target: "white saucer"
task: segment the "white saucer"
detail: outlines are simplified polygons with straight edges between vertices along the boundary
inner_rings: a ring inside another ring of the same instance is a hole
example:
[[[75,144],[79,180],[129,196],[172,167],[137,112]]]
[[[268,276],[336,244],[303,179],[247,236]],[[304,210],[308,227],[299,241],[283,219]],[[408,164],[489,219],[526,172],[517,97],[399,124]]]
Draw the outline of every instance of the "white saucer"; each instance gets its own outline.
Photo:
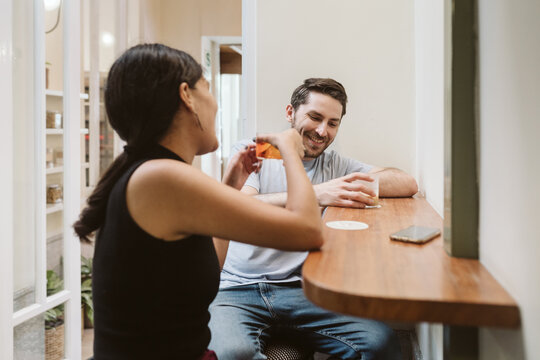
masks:
[[[370,226],[367,224],[362,222],[352,221],[329,221],[331,222],[326,222],[326,226],[327,226],[334,229],[343,230],[363,230],[368,228]]]

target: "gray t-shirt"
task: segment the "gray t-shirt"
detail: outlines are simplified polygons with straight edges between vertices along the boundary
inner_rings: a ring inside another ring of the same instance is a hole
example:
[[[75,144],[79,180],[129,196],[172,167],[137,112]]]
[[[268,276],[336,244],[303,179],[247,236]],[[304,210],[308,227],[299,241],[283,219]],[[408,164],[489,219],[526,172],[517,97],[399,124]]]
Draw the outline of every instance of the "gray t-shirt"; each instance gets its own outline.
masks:
[[[302,252],[283,251],[230,241],[226,259],[221,275],[220,288],[262,282],[289,282],[301,279],[301,267],[309,252]],[[313,184],[318,184],[356,172],[369,172],[373,167],[355,160],[342,157],[333,150],[325,152],[315,159],[303,162],[308,177]],[[262,164],[260,172],[251,174],[245,184],[254,188],[261,194],[287,192],[286,175],[282,160],[265,159]],[[231,152],[231,156],[251,142],[250,140],[243,140],[235,145]]]

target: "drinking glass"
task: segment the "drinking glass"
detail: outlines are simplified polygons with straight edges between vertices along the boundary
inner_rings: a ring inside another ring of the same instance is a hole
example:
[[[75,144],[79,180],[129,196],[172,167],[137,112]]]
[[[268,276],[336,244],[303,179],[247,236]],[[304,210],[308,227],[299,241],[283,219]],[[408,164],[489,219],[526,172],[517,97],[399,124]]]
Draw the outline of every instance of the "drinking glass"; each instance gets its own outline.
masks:
[[[376,176],[371,175],[372,179],[373,177],[373,182],[362,180],[358,180],[354,181],[357,182],[361,183],[370,189],[375,193],[374,197],[367,195],[375,201],[375,205],[366,205],[365,207],[366,209],[375,208],[380,208],[381,206],[379,202],[379,178]]]

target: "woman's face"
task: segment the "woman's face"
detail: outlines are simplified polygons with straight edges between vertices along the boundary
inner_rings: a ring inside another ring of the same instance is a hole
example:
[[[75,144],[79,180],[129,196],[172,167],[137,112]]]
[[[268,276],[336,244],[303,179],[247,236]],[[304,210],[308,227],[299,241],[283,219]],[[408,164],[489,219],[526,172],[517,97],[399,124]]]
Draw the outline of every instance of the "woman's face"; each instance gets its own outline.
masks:
[[[216,136],[215,127],[215,122],[217,110],[217,103],[213,95],[211,94],[208,81],[203,77],[197,81],[193,90],[196,111],[204,134],[203,138],[204,144],[198,154],[199,155],[217,150],[219,144]]]

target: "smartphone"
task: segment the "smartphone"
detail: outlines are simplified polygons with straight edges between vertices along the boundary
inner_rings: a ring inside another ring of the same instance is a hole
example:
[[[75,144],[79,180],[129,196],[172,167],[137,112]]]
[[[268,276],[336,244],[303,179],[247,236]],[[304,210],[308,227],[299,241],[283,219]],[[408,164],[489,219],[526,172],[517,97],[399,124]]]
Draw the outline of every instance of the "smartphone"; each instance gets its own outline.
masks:
[[[440,234],[440,229],[413,225],[405,229],[399,231],[390,235],[391,240],[409,242],[422,244],[436,237]]]

